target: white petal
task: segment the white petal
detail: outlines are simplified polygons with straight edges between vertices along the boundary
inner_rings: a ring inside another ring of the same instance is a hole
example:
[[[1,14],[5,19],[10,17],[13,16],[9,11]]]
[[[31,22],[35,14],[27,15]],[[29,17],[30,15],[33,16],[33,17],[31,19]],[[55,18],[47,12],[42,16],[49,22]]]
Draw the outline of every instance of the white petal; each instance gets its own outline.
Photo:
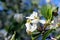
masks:
[[[33,32],[38,28],[36,27],[38,26],[34,25],[32,26],[31,27],[31,32]]]
[[[47,22],[44,20],[40,20],[40,23],[45,24]]]
[[[32,17],[25,17],[29,19],[35,19]]]
[[[38,16],[38,13],[34,11],[33,12],[33,16]]]
[[[58,40],[55,38],[51,37],[51,40]]]
[[[54,19],[53,21],[50,22],[53,23],[54,23]]]
[[[26,26],[26,32],[31,31],[31,24],[27,23],[25,24]]]
[[[39,19],[35,19],[30,22],[35,23],[37,24],[39,21]]]
[[[26,23],[25,25],[28,30],[31,26],[29,23]]]
[[[38,14],[38,13],[34,11],[33,12],[29,17],[25,17],[29,19],[34,19],[35,15],[37,18]]]
[[[25,24],[26,26],[26,31],[28,32],[29,31],[33,32],[37,29],[37,25],[31,25],[27,23]]]

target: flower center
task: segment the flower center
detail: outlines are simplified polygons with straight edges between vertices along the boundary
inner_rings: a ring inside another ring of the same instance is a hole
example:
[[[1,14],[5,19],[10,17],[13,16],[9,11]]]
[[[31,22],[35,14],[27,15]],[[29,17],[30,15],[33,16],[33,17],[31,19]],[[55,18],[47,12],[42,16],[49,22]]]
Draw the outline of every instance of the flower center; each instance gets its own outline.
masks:
[[[31,23],[31,20],[29,19],[28,18],[27,23]]]
[[[39,17],[35,16],[34,15],[34,19],[39,19]]]

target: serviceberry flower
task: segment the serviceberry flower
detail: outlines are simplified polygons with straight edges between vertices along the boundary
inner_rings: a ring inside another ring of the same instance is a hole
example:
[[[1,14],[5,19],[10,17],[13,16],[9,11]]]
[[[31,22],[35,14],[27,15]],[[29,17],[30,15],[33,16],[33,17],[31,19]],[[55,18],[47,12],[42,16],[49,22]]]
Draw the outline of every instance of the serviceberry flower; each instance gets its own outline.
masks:
[[[37,28],[37,24],[39,21],[38,13],[34,11],[33,12],[29,17],[25,17],[27,18],[27,21],[25,25],[26,27],[26,32],[29,33],[34,32]]]
[[[28,19],[26,25],[25,23],[26,29],[27,34],[28,33],[32,33],[33,32],[37,29],[37,25],[36,24],[32,24],[31,26],[31,21],[32,20]]]

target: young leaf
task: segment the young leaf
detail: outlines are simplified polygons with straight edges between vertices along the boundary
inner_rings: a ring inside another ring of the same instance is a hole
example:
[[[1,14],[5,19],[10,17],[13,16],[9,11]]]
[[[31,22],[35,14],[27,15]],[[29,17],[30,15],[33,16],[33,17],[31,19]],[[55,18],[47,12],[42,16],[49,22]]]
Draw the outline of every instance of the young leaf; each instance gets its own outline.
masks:
[[[45,5],[44,6],[43,5],[41,9],[41,13],[46,19],[47,20],[51,20],[52,16],[52,7]]]
[[[15,37],[16,33],[15,31],[11,39],[9,40],[15,40]]]

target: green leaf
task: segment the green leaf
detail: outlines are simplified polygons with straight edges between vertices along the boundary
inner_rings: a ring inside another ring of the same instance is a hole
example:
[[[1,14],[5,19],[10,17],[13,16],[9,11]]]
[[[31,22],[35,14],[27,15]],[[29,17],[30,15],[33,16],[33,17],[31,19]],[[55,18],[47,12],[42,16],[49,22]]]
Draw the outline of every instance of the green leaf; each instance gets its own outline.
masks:
[[[11,39],[9,40],[15,40],[15,38],[16,32],[13,33],[15,34],[13,34]]]
[[[46,31],[44,35],[43,36],[42,40],[45,40],[54,29],[52,29],[47,31]]]
[[[35,40],[42,34],[39,32],[34,32],[33,31],[32,36],[34,39]]]
[[[60,34],[57,36],[55,37],[58,39],[60,39]]]
[[[42,6],[41,10],[41,14],[46,18],[47,18],[47,13],[46,15],[47,11],[47,7],[46,6]]]
[[[41,14],[47,19],[45,20],[51,20],[52,18],[52,7],[47,5],[43,5],[45,6],[41,6],[43,7],[39,10],[41,10]]]
[[[24,29],[25,25],[26,24],[22,24],[21,27],[21,29]]]

